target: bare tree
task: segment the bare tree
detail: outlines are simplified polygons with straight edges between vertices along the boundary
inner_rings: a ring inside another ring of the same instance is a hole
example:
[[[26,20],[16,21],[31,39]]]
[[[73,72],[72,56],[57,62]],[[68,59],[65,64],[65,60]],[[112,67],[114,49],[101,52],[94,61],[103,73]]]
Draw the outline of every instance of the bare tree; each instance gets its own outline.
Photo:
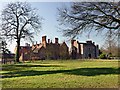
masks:
[[[110,39],[109,36],[106,40],[106,41],[103,45],[101,49],[101,51],[109,55],[110,56],[118,56],[118,48],[119,50],[118,46],[118,42],[113,38]]]
[[[7,6],[3,9],[2,13],[1,17],[2,15],[2,29],[1,31],[2,35],[6,36],[8,40],[16,40],[17,44],[16,62],[19,62],[19,52],[21,39],[29,38],[29,40],[32,40],[33,39],[33,35],[34,33],[39,31],[41,27],[41,19],[36,13],[36,9],[31,8],[30,4],[29,4],[25,2],[16,2],[12,3],[7,4]]]
[[[96,31],[100,32],[104,30],[108,30],[107,33],[110,29],[112,31],[112,35],[118,36],[118,30],[120,30],[120,2],[74,2],[76,3],[72,3],[70,8],[59,8],[58,11],[59,12],[58,21],[59,21],[61,25],[65,26],[65,29],[63,29],[63,35],[65,36],[74,37],[82,33],[83,32],[87,31],[87,32],[92,30],[96,30]]]

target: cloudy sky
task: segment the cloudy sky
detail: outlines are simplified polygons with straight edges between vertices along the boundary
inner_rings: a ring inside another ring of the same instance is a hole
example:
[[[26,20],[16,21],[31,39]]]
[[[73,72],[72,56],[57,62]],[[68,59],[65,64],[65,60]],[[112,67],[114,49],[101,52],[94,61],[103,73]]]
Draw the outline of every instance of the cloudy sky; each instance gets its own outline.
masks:
[[[60,38],[59,39],[60,44],[61,42],[66,41],[69,47],[70,43],[68,40],[68,38],[62,36],[62,33],[60,33],[58,27],[60,27],[57,21],[57,19],[58,13],[57,8],[62,7],[66,5],[67,6],[69,6],[71,0],[66,0],[66,2],[64,2],[61,0],[53,0],[48,2],[48,0],[45,0],[44,2],[41,0],[25,0],[27,2],[28,1],[29,1],[29,2],[33,8],[35,8],[39,11],[37,12],[42,18],[43,16],[44,20],[42,23],[43,23],[42,25],[42,29],[40,33],[35,37],[35,43],[37,40],[37,43],[40,43],[42,36],[45,35],[46,35],[48,40],[48,38],[51,39],[54,43],[54,38],[56,37]],[[96,36],[96,32],[92,32],[89,39],[90,39],[95,42],[95,43],[100,45],[100,48],[103,44],[104,40],[103,36],[100,35]],[[6,1],[8,0],[1,0],[0,3],[0,12],[1,14],[1,10],[6,6],[4,5],[8,5],[6,4],[10,2],[14,2],[17,0],[9,0],[9,2]],[[81,42],[86,42],[84,41],[88,40],[87,33],[82,34],[84,35],[79,35],[78,39],[77,37],[76,39]],[[16,44],[15,40],[13,43],[10,43],[9,42],[8,47],[10,50],[10,51],[14,52],[14,49],[16,45]],[[24,44],[28,41],[23,41],[22,40],[21,45],[26,45]],[[24,1],[24,0],[20,0],[20,1]]]

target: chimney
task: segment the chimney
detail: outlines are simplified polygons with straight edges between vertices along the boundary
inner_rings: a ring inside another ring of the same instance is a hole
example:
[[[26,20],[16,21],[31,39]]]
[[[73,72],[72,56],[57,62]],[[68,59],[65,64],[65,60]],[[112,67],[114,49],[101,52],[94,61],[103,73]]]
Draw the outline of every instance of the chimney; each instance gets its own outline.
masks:
[[[48,39],[48,43],[50,43],[50,39]]]
[[[52,44],[52,39],[51,42]]]
[[[58,38],[55,38],[55,43],[58,43]]]
[[[45,48],[46,46],[46,36],[42,36],[42,43]]]
[[[42,36],[42,43],[46,43],[46,36]]]
[[[97,45],[96,46],[99,50],[99,45]]]
[[[74,42],[77,40],[71,40],[71,46],[74,46]]]
[[[88,45],[89,44],[93,44],[92,43],[91,39],[90,41],[86,41]]]

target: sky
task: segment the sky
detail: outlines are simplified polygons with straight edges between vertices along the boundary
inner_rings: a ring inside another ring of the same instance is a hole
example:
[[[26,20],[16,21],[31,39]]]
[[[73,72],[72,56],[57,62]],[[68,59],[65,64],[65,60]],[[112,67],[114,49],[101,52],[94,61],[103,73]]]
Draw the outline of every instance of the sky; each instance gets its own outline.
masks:
[[[48,2],[47,0],[43,2],[34,0],[33,2],[33,0],[28,2],[30,3],[32,7],[37,9],[37,13],[43,18],[44,18],[43,22],[42,23],[42,30],[37,34],[39,35],[35,36],[35,44],[36,42],[38,43],[42,42],[41,41],[42,36],[46,35],[47,37],[47,39],[51,39],[52,41],[53,42],[54,42],[54,38],[56,37],[59,38],[59,42],[62,43],[64,41],[66,42],[69,47],[70,45],[70,41],[68,41],[68,38],[62,36],[62,32],[59,32],[58,26],[59,27],[60,27],[59,24],[59,22],[57,22],[58,12],[57,8],[64,7],[62,6],[69,5],[70,2],[58,2],[54,0],[50,2],[50,1]],[[97,44],[101,47],[103,45],[104,41],[103,35],[97,35],[96,37],[96,32],[91,32],[90,36],[88,39],[87,33],[84,33],[77,38],[76,39],[80,42],[85,42],[89,39],[96,43]],[[8,49],[13,52],[14,52],[14,49],[16,45],[16,42],[15,41],[11,43],[8,43]],[[5,8],[5,6],[8,2],[4,0],[5,1],[0,1],[0,14],[2,9],[4,6]],[[25,45],[25,43],[29,43],[29,42],[22,40],[21,43],[21,45]],[[12,0],[13,3],[16,0]]]

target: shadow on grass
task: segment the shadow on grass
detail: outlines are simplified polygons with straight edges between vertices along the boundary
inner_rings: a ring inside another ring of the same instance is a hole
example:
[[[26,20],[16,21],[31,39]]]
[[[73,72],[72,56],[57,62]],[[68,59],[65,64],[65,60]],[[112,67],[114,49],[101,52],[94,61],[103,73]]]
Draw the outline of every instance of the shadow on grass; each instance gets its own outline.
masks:
[[[6,66],[2,66],[2,71],[12,71],[21,70],[21,68],[20,67],[16,67],[13,65],[8,65]]]
[[[2,70],[5,71],[10,71],[23,70],[26,68],[37,67],[64,67],[61,65],[29,65],[31,64],[25,65],[26,64],[21,65],[17,64],[19,65],[7,65],[2,67]]]
[[[66,74],[74,75],[89,76],[104,75],[113,74],[117,74],[115,75],[120,74],[120,68],[116,69],[112,68],[77,68],[79,69],[65,70],[61,70],[47,71],[37,71],[33,70],[23,71],[14,71],[16,72],[12,71],[14,72],[4,73],[2,76],[2,78],[10,78],[15,77],[30,76],[42,75],[51,74],[63,73]]]

